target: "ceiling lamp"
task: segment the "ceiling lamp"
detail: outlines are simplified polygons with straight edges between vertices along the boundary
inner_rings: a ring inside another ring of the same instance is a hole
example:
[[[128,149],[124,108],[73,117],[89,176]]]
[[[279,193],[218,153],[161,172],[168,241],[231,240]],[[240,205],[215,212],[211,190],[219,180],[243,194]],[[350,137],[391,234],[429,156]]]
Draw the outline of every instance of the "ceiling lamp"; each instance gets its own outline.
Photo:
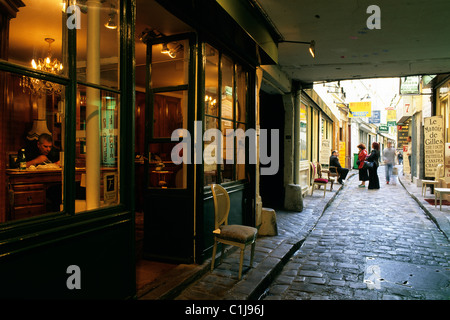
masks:
[[[114,9],[114,6],[111,2],[111,7],[109,15],[109,19],[107,23],[105,25],[106,28],[111,29],[117,29],[116,17],[116,13]]]
[[[49,46],[47,55],[45,58],[31,59],[31,65],[33,69],[54,74],[58,75],[62,74],[63,70],[63,64],[56,59],[52,59],[51,45],[55,40],[52,38],[45,38],[45,40]],[[47,93],[55,93],[60,94],[61,90],[60,86],[51,82],[34,78],[23,76],[19,84],[25,89],[23,90],[27,89],[33,94],[40,93],[47,90]]]
[[[175,43],[172,47],[172,44],[170,49],[168,43],[164,43],[162,47],[161,53],[167,54],[172,58],[176,58],[177,53],[179,52],[183,49],[183,45],[178,43]]]
[[[312,57],[315,58],[315,41],[313,40],[309,41],[311,42],[296,41],[292,41],[282,40],[278,42],[282,42],[292,43],[305,44],[309,44],[309,51]]]

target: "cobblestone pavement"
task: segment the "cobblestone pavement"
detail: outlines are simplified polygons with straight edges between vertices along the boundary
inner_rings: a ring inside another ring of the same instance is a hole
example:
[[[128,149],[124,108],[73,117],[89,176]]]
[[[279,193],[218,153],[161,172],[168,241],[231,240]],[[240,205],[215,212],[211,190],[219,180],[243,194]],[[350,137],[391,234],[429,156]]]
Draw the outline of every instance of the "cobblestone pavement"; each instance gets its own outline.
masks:
[[[418,204],[400,184],[385,184],[384,167],[380,167],[378,171],[381,189],[375,190],[358,188],[359,180],[357,175],[349,179],[320,218],[299,249],[290,259],[266,291],[265,300],[293,300],[297,299],[338,300],[411,300],[420,299],[435,300],[450,299],[450,242],[424,212]]]

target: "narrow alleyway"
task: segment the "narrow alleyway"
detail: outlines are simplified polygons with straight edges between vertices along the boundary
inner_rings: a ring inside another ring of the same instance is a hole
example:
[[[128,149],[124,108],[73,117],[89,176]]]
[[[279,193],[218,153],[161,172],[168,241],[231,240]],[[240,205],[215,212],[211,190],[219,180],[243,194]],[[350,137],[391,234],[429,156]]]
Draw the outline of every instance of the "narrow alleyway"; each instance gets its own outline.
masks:
[[[300,248],[285,266],[266,292],[265,300],[323,299],[336,300],[377,300],[450,299],[450,242],[422,210],[400,183],[386,185],[383,166],[378,171],[381,189],[375,190],[358,188],[358,175],[352,176],[317,223]]]

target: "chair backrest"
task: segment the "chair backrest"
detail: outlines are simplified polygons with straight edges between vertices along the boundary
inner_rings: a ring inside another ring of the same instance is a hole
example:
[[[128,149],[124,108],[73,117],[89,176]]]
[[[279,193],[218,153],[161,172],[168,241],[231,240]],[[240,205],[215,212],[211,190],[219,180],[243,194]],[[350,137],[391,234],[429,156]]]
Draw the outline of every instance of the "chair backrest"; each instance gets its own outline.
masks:
[[[230,208],[230,199],[228,194],[226,190],[221,186],[217,184],[211,184],[211,188],[213,196],[214,206],[215,220],[214,218],[215,224],[215,229],[218,229],[220,225],[224,224],[228,224],[228,216]]]
[[[311,184],[312,184],[315,178],[316,172],[316,168],[313,162],[310,162],[311,175],[310,180]]]
[[[435,179],[436,181],[440,179],[440,178],[444,176],[444,168],[443,164],[438,164],[436,168],[435,175]]]
[[[320,162],[317,162],[317,174],[319,178],[322,178],[322,170]]]

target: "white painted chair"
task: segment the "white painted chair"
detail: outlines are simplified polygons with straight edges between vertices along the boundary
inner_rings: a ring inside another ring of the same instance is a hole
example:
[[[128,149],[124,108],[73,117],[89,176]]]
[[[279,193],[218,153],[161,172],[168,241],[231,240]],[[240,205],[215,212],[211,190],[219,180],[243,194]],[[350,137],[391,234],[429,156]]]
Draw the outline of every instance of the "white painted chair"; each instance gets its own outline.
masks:
[[[216,252],[218,242],[222,243],[221,261],[224,253],[224,248],[223,244],[225,244],[239,247],[241,250],[240,254],[239,279],[240,280],[242,276],[242,272],[244,256],[244,251],[247,245],[251,245],[251,251],[250,268],[253,264],[253,261],[256,237],[257,237],[257,229],[253,227],[241,225],[228,225],[228,217],[230,209],[230,199],[226,190],[221,186],[217,184],[212,184],[211,187],[214,203],[215,220],[214,241],[211,266],[211,272],[214,268]]]
[[[444,168],[443,164],[438,164],[436,168],[435,175],[435,179],[433,180],[422,180],[422,194],[424,197],[426,193],[426,189],[428,185],[432,185],[435,189],[438,186],[440,182],[439,179],[444,176]]]

